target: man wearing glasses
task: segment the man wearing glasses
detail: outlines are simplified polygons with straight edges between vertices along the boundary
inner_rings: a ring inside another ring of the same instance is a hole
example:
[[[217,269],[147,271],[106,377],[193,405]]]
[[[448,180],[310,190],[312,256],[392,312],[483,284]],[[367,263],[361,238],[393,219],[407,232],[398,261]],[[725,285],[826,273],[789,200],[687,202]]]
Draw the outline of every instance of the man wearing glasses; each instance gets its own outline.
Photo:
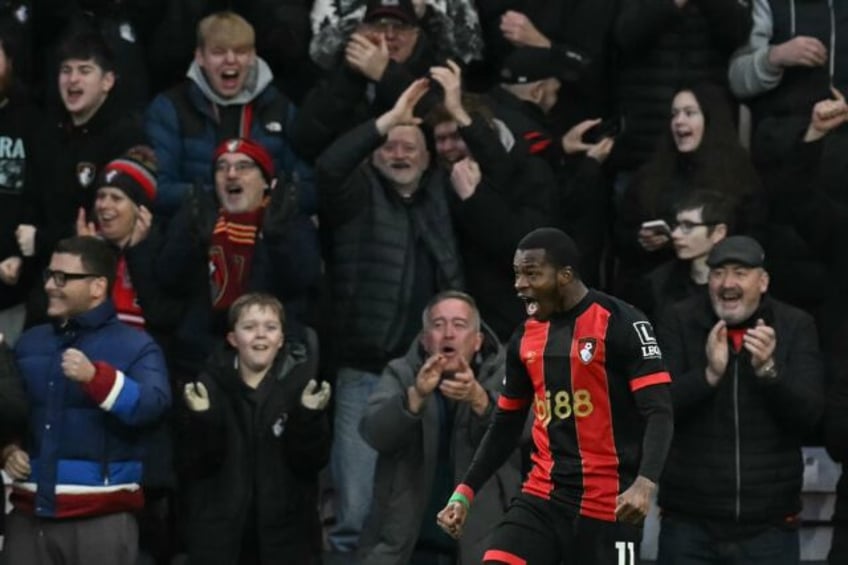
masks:
[[[295,107],[273,83],[274,77],[269,65],[256,54],[254,27],[241,16],[230,11],[211,13],[198,23],[195,56],[182,83],[156,97],[145,112],[145,128],[157,155],[159,172],[157,197],[154,212],[161,217],[170,218],[177,212],[185,195],[198,178],[206,187],[211,184],[209,162],[219,141],[231,137],[248,137],[261,143],[273,158],[276,167],[290,177],[299,177],[300,206],[312,212],[316,205],[311,181],[312,169],[298,158],[289,139],[289,126],[296,112]]]
[[[411,0],[369,0],[364,17],[345,44],[343,61],[334,65],[324,81],[308,94],[293,125],[293,139],[299,153],[306,158],[316,158],[339,136],[372,117],[376,117],[393,107],[394,103],[416,78],[428,75],[430,68],[438,63],[435,49],[426,30],[422,27]],[[440,102],[440,97],[429,93],[420,104],[418,115],[425,115],[427,110]]]
[[[110,295],[116,272],[116,257],[108,244],[93,237],[76,237],[60,240],[43,277],[51,323],[33,327],[22,335],[14,352],[30,407],[28,431],[18,430],[20,440],[2,448],[3,468],[14,481],[12,493],[13,511],[8,518],[4,556],[14,563],[90,563],[135,564],[139,531],[134,514],[145,505],[142,490],[143,459],[150,429],[161,419],[171,402],[166,366],[161,350],[148,334],[119,322]]]

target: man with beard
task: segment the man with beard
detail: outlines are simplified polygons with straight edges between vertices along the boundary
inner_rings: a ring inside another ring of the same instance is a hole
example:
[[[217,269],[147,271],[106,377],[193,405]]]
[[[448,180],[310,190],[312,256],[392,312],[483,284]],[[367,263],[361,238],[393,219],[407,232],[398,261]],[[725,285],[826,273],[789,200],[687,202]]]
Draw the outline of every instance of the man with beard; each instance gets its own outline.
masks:
[[[429,170],[430,156],[412,109],[429,88],[427,79],[414,81],[391,110],[343,135],[325,151],[316,163],[316,178],[322,206],[320,219],[328,249],[326,262],[331,289],[331,356],[336,368],[334,438],[331,453],[331,468],[337,499],[335,526],[330,531],[330,546],[337,552],[355,551],[363,522],[369,510],[377,453],[361,439],[357,429],[369,397],[389,360],[402,355],[421,329],[416,316],[436,292],[462,287],[462,272],[445,193],[444,177]]]
[[[43,127],[41,118],[16,80],[15,72],[17,44],[15,35],[5,26],[0,28],[0,283],[0,331],[4,336],[6,342],[13,346],[23,327],[25,312],[23,303],[32,278],[33,270],[24,273],[22,269],[23,261],[15,236],[15,230],[22,220],[23,208],[23,192],[34,183],[34,173],[37,168],[33,161],[38,152],[35,136]]]
[[[508,347],[504,391],[499,398],[493,420],[467,472],[437,519],[442,528],[456,538],[461,536],[472,505],[485,482],[515,448],[531,404],[534,408],[532,471],[498,527],[483,558],[484,564],[603,565],[615,563],[635,564],[642,528],[673,434],[673,420],[668,376],[650,322],[631,305],[587,287],[579,277],[579,251],[569,236],[555,228],[541,228],[527,234],[518,245],[513,262],[516,291],[525,304],[528,320],[517,329]]]
[[[510,290],[513,275],[507,264],[519,240],[531,230],[551,223],[556,182],[550,169],[541,158],[524,155],[521,149],[516,150],[515,138],[503,122],[492,117],[487,107],[475,98],[463,97],[461,90],[461,72],[459,66],[449,60],[448,66],[431,68],[431,77],[444,89],[444,103],[428,116],[428,121],[433,129],[436,151],[446,178],[445,184],[453,189],[449,198],[468,289],[478,302],[483,317],[496,333],[500,341],[506,342],[523,315],[523,309]]]
[[[289,140],[289,129],[295,115],[295,107],[272,83],[273,77],[268,64],[256,55],[254,29],[244,18],[232,12],[216,12],[198,22],[195,56],[183,83],[156,97],[148,107],[145,117],[145,126],[156,153],[159,166],[157,199],[155,205],[158,215],[172,217],[195,181],[210,185],[209,162],[220,140],[230,138],[249,138],[263,145],[273,159],[275,169],[298,181],[299,204],[303,210],[313,212],[316,206],[310,168],[297,157]]]
[[[807,313],[766,296],[770,278],[764,267],[764,253],[758,242],[746,236],[732,236],[718,243],[709,254],[708,297],[705,293],[674,305],[661,325],[659,334],[673,378],[672,389],[676,418],[676,434],[662,480],[658,502],[663,511],[657,563],[665,565],[693,563],[763,565],[797,564],[800,560],[798,528],[803,474],[802,439],[817,426],[824,410],[824,374],[814,321]]]
[[[284,303],[289,320],[288,333],[290,341],[301,339],[300,329],[305,314],[307,293],[320,275],[320,256],[314,224],[298,209],[296,187],[287,183],[277,183],[273,158],[263,146],[249,139],[228,139],[218,146],[211,160],[215,183],[215,193],[198,188],[194,189],[169,225],[164,244],[159,252],[154,270],[155,281],[170,299],[183,299],[185,311],[172,338],[169,360],[177,380],[193,380],[213,350],[217,340],[228,332],[227,310],[238,297],[248,291],[262,291],[273,295]]]

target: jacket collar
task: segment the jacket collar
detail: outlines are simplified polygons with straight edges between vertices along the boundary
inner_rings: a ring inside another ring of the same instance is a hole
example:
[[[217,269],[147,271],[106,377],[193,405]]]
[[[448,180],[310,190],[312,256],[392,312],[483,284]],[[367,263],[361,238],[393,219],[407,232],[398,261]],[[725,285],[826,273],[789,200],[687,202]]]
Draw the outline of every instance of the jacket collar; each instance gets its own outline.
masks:
[[[94,308],[71,318],[65,322],[58,320],[53,320],[54,330],[61,333],[71,329],[93,329],[101,326],[109,322],[116,317],[116,311],[111,299],[107,299],[106,301]]]

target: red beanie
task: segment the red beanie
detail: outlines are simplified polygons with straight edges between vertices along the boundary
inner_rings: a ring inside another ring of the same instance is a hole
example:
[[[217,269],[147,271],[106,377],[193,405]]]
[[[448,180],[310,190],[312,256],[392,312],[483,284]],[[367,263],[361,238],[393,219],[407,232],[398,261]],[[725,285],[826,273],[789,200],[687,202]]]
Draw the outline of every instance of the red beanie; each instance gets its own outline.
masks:
[[[245,155],[252,159],[259,167],[266,181],[270,183],[275,175],[275,167],[272,157],[262,145],[250,139],[242,138],[233,138],[223,141],[217,148],[213,157],[213,167],[223,153],[240,153]]]

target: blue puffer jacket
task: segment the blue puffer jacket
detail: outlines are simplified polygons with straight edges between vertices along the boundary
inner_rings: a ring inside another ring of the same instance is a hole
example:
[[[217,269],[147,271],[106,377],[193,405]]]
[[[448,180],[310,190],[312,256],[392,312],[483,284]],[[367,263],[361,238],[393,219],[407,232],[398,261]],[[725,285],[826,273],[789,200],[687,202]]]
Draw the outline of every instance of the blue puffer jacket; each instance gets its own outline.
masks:
[[[144,504],[141,491],[142,461],[150,425],[159,420],[171,404],[167,370],[161,350],[149,335],[119,322],[110,300],[73,319],[62,327],[47,324],[34,327],[23,334],[16,346],[16,359],[31,408],[29,437],[25,449],[30,456],[32,471],[28,480],[14,484],[13,501],[18,509],[44,517],[78,517],[136,510]],[[61,365],[63,355],[70,347],[80,350],[96,365],[96,375],[84,386],[64,376]]]
[[[297,177],[299,190],[298,199],[301,209],[308,214],[314,213],[317,207],[311,168],[296,155],[290,143],[289,126],[294,120],[296,108],[285,96],[270,83],[270,72],[265,64],[259,60],[256,93],[238,95],[247,103],[222,106],[215,103],[201,72],[195,68],[189,73],[192,78],[153,99],[145,114],[145,130],[155,150],[158,162],[158,187],[155,211],[168,217],[173,216],[193,183],[198,179],[212,190],[212,160],[215,148],[222,140],[235,137],[249,137],[263,145],[273,157],[277,171],[284,172],[288,180]],[[240,116],[232,117],[232,112],[238,112]],[[232,119],[221,118],[229,113]]]

